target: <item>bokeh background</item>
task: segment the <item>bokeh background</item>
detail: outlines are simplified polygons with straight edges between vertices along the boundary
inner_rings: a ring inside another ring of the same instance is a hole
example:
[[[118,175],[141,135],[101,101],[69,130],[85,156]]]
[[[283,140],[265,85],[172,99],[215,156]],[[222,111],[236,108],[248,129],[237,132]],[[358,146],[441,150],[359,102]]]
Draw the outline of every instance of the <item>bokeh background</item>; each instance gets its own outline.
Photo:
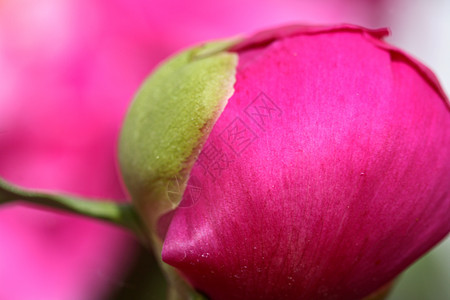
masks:
[[[86,196],[108,198],[123,202],[126,198],[116,171],[116,145],[118,134],[126,109],[139,85],[156,64],[174,52],[201,41],[252,32],[275,25],[294,23],[353,23],[372,28],[389,27],[393,34],[388,40],[420,59],[435,71],[448,94],[450,87],[450,0],[320,0],[316,1],[292,0],[220,0],[216,1],[198,0],[0,0],[0,176],[26,187],[69,192]],[[0,207],[0,300],[77,300],[164,299],[165,283],[151,255],[143,250],[130,235],[119,229],[73,216],[14,205]],[[450,299],[450,240],[447,239],[407,271],[400,279],[389,300]]]

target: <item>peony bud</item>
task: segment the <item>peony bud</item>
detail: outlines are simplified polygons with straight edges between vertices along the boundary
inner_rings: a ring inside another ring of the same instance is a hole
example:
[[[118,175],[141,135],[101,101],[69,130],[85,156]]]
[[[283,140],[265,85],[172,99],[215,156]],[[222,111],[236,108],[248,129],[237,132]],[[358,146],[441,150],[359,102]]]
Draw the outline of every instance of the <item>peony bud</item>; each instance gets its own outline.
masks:
[[[444,237],[450,229],[450,107],[446,96],[432,72],[408,55],[383,41],[386,30],[371,30],[349,25],[327,27],[309,26],[289,26],[259,33],[247,39],[209,44],[188,50],[163,64],[144,85],[131,108],[125,123],[120,143],[120,163],[126,185],[150,231],[157,250],[162,250],[162,260],[175,268],[196,289],[213,299],[362,299],[385,285]]]

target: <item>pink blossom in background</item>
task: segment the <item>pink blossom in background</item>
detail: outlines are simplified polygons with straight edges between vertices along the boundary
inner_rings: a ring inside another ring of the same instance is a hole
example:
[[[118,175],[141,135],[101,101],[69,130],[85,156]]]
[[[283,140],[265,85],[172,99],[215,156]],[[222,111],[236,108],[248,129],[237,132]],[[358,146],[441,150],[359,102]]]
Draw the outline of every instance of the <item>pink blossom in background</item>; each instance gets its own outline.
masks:
[[[0,175],[18,184],[28,187],[69,192],[92,197],[103,197],[117,199],[125,199],[117,178],[114,163],[115,130],[119,127],[117,113],[115,120],[112,113],[119,109],[113,105],[104,108],[102,113],[97,106],[92,104],[96,99],[106,101],[109,95],[95,87],[110,72],[99,64],[92,47],[96,32],[86,30],[95,26],[94,20],[84,19],[84,23],[78,23],[83,12],[74,10],[70,2],[56,1],[12,1],[0,3],[1,44],[0,53],[1,75],[0,146]],[[0,300],[59,300],[100,299],[120,284],[121,274],[132,257],[131,238],[122,231],[110,226],[71,216],[41,211],[25,207],[0,207]],[[127,97],[119,87],[116,91],[119,97]],[[123,84],[130,90],[134,88]]]
[[[312,4],[308,1],[132,1],[118,0],[112,1],[2,0],[0,4],[0,175],[16,183],[27,187],[63,191],[93,197],[120,199],[125,198],[116,174],[115,163],[116,140],[123,116],[135,91],[148,72],[162,59],[171,53],[198,41],[246,32],[271,25],[293,21],[326,22],[372,22],[369,18],[375,2],[347,1],[330,1],[320,4]],[[99,299],[118,286],[122,273],[133,254],[129,237],[120,230],[81,218],[41,211],[26,207],[0,207],[0,300],[80,300]]]

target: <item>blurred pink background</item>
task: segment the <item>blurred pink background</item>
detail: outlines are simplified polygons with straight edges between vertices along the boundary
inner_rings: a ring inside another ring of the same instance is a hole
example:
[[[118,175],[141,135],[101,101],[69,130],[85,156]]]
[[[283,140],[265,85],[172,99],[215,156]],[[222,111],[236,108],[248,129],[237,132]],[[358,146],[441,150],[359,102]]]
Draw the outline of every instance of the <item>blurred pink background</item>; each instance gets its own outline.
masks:
[[[274,25],[293,23],[353,23],[369,27],[390,27],[394,35],[389,40],[416,56],[435,70],[445,89],[450,90],[450,22],[448,18],[450,0],[438,0],[427,3],[419,0],[375,1],[342,0],[306,1],[283,0],[279,1],[230,1],[94,0],[0,0],[0,175],[13,182],[27,187],[68,192],[85,196],[126,200],[115,167],[116,143],[122,119],[136,89],[157,63],[175,51],[204,40],[251,32]],[[0,207],[0,300],[91,300],[106,299],[113,289],[117,289],[134,259],[136,246],[134,240],[122,230],[81,218],[14,205]],[[444,278],[450,278],[449,259],[442,261]],[[449,251],[448,242],[441,245],[442,253]]]

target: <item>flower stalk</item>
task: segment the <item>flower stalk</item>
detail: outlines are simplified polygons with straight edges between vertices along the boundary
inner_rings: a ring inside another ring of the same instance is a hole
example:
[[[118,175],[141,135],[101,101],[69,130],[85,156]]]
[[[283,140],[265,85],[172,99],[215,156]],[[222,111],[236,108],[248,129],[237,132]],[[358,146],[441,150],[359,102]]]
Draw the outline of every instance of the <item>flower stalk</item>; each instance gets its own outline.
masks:
[[[90,218],[107,222],[123,228],[130,231],[136,235],[136,237],[142,241],[146,240],[145,230],[141,223],[141,221],[132,204],[128,203],[119,203],[115,201],[107,199],[92,199],[72,195],[64,194],[49,193],[27,189],[14,185],[0,178],[0,204],[7,204],[19,201],[36,206],[63,211]]]

